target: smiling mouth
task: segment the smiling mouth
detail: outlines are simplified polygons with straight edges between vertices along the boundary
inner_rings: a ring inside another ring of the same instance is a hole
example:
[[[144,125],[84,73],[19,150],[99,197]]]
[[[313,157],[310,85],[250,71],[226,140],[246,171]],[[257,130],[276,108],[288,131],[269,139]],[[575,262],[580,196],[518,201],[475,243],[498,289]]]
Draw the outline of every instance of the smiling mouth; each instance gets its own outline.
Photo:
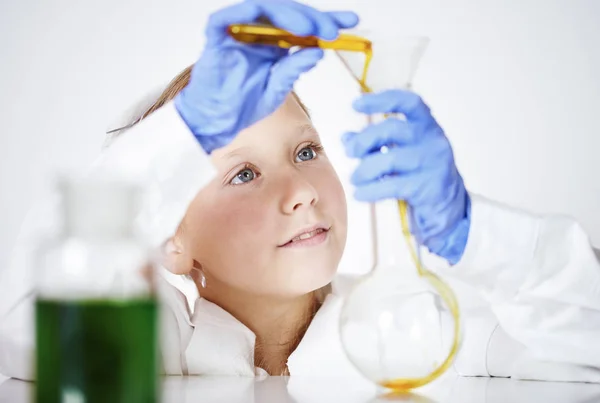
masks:
[[[286,243],[279,246],[282,247],[310,246],[321,244],[327,238],[329,229],[323,228],[318,228],[311,231],[303,233],[293,238]]]
[[[313,231],[306,233],[300,235],[292,239],[290,242],[295,242],[311,238],[316,235],[326,231],[325,229],[320,228]]]

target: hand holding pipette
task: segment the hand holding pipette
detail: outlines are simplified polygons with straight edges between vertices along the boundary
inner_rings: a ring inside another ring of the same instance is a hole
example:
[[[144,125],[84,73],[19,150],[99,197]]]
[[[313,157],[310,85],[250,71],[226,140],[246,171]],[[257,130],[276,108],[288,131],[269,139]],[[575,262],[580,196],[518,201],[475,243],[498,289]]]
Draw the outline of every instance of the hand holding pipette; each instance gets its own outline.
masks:
[[[352,12],[321,12],[308,6],[292,1],[249,0],[229,7],[216,12],[210,17],[206,31],[206,46],[201,56],[194,66],[189,84],[175,99],[176,108],[185,122],[206,151],[210,152],[231,142],[238,132],[271,114],[281,105],[300,75],[314,67],[324,54],[322,49],[303,49],[295,52],[275,46],[251,45],[238,42],[230,37],[227,30],[233,24],[254,23],[265,17],[275,26],[301,36],[312,36],[328,40],[336,38],[341,28],[349,28],[357,25],[358,17]]]

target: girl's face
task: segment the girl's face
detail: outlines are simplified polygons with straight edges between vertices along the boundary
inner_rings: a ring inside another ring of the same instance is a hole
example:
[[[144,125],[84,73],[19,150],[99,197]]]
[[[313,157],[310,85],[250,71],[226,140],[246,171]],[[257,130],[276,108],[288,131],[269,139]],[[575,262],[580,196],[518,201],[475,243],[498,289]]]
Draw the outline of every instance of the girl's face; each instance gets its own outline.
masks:
[[[226,288],[263,296],[290,297],[302,295],[328,284],[334,276],[345,245],[347,228],[346,203],[344,192],[336,173],[322,149],[319,137],[306,114],[291,94],[275,113],[241,132],[231,144],[213,152],[211,157],[218,173],[214,180],[197,195],[183,221],[182,242],[197,266],[201,266],[207,279],[208,287]]]

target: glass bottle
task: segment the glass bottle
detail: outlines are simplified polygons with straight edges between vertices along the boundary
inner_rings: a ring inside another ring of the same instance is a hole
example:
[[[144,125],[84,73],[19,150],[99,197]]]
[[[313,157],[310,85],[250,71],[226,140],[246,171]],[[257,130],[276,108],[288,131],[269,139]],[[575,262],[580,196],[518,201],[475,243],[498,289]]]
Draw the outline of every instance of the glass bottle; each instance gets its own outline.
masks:
[[[158,402],[158,335],[157,304],[154,287],[154,271],[147,248],[136,232],[135,222],[140,204],[141,192],[135,185],[96,178],[85,180],[64,180],[58,185],[61,201],[60,225],[56,235],[40,247],[37,255],[36,296],[36,402],[84,403],[103,402],[119,403]]]

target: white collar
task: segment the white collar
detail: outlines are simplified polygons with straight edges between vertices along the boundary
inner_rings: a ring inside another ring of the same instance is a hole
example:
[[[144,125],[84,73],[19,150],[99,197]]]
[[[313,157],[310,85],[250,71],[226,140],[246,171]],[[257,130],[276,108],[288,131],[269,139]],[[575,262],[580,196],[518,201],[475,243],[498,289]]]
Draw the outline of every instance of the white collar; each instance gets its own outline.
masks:
[[[185,353],[189,374],[220,374],[250,376],[266,374],[262,369],[254,367],[254,350],[256,337],[253,332],[221,307],[202,298],[198,298],[195,303],[194,313],[191,320],[194,329]],[[299,345],[289,358],[287,363],[290,375],[298,375],[348,377],[363,379],[347,358],[343,350],[340,340],[338,324],[344,296],[340,295],[340,287],[334,284],[332,293],[328,295],[312,321]]]
[[[196,301],[192,321],[194,329],[185,353],[189,375],[201,374],[218,375],[234,375],[255,376],[254,359],[255,334],[234,317],[219,306],[199,297]]]

